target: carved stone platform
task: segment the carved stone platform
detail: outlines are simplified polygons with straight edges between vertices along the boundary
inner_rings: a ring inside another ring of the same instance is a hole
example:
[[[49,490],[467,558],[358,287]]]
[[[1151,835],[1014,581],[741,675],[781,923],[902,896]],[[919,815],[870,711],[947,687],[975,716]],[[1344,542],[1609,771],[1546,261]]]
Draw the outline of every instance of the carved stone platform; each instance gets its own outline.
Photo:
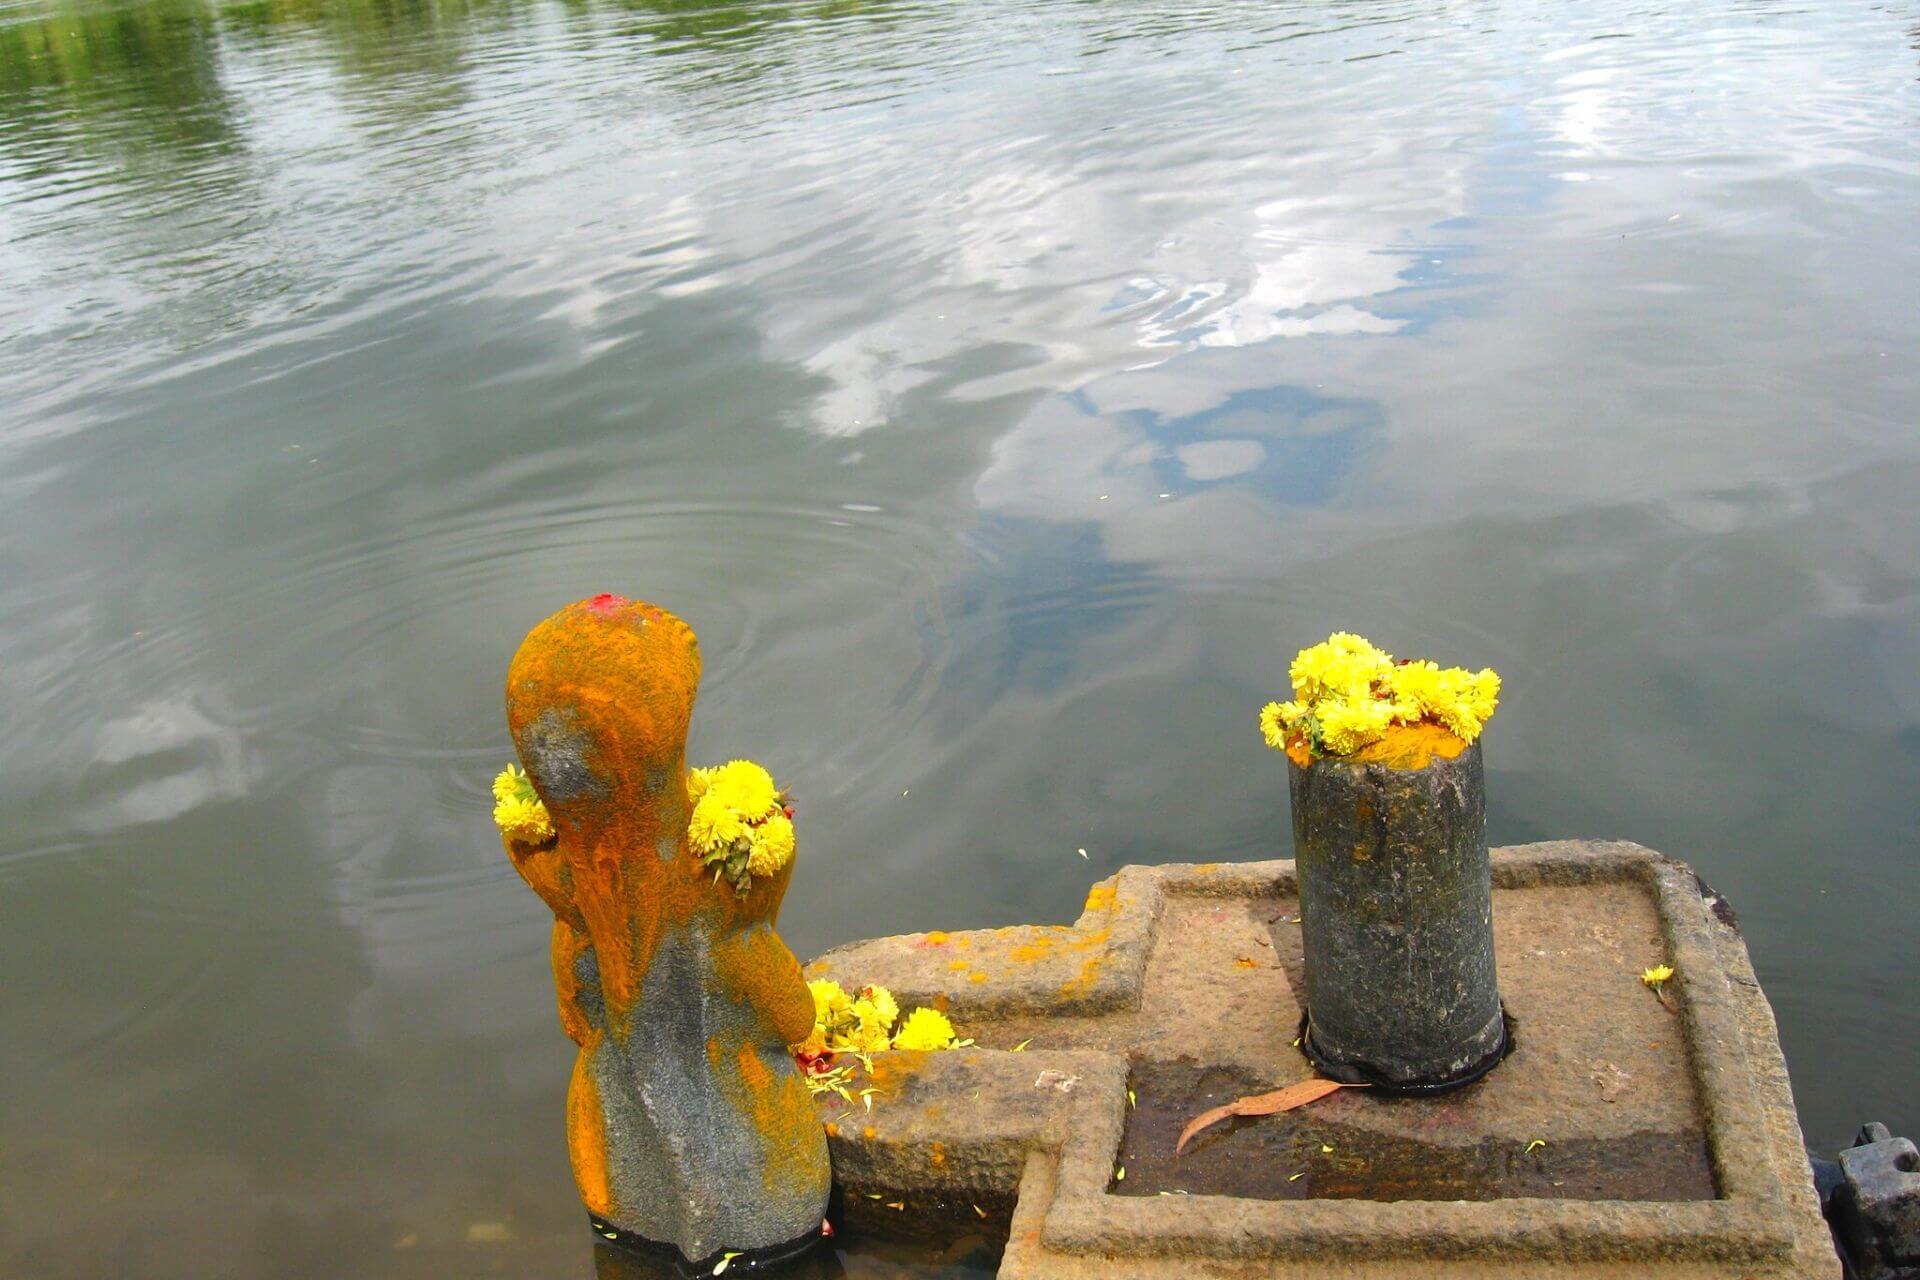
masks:
[[[1514,1023],[1515,1051],[1483,1082],[1441,1099],[1391,1099],[1347,1089],[1291,1114],[1219,1124],[1174,1156],[1180,1126],[1199,1110],[1312,1075],[1296,1047],[1303,975],[1292,863],[1132,866],[1094,887],[1076,924],[898,936],[838,947],[808,966],[809,976],[890,986],[902,1003],[945,1007],[974,1049],[874,1055],[871,1102],[822,1098],[836,1178],[854,1217],[987,1219],[1010,1234],[1000,1273],[1006,1280],[1108,1280],[1124,1276],[1455,1277],[1838,1277],[1839,1269],[1818,1207],[1770,1011],[1728,908],[1682,864],[1630,843],[1551,842],[1493,851],[1499,984]],[[1642,969],[1664,962],[1678,970],[1664,1003],[1639,981]]]

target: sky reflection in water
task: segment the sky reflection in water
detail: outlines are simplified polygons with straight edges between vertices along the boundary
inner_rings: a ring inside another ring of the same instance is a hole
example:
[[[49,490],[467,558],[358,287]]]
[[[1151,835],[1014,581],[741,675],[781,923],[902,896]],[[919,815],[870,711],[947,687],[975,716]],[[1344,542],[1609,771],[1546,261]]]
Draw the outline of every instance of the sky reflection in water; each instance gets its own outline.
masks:
[[[607,588],[655,598],[699,628],[708,660],[693,755],[765,759],[799,794],[802,859],[784,930],[802,953],[875,932],[1072,918],[1089,881],[1131,860],[1275,856],[1289,847],[1282,772],[1253,729],[1293,650],[1341,625],[1402,651],[1500,668],[1509,691],[1488,743],[1494,839],[1623,836],[1689,859],[1738,906],[1781,1023],[1810,1141],[1831,1149],[1869,1117],[1913,1133],[1920,813],[1920,395],[1911,361],[1920,333],[1920,8],[1705,5],[1170,4],[196,3],[0,6],[0,935],[0,1272],[170,1277],[592,1272],[559,1134],[566,1060],[546,978],[544,913],[497,852],[484,790],[507,750],[498,687],[519,635],[559,603]]]

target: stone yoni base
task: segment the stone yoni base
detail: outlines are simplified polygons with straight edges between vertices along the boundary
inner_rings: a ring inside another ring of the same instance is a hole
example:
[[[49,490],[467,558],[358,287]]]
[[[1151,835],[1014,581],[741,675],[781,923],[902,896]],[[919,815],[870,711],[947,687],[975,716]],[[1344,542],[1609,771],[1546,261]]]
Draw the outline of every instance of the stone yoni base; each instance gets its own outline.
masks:
[[[1010,1233],[1000,1275],[1007,1280],[1105,1280],[1125,1276],[1481,1276],[1838,1278],[1839,1271],[1813,1189],[1772,1018],[1729,910],[1684,865],[1633,844],[1557,842],[1494,851],[1494,912],[1500,988],[1513,1021],[1515,1049],[1484,1081],[1438,1099],[1396,1099],[1348,1089],[1290,1114],[1220,1123],[1174,1155],[1180,1125],[1207,1107],[1312,1075],[1297,1047],[1302,951],[1292,862],[1127,868],[1094,888],[1077,924],[900,936],[839,947],[809,966],[809,976],[890,986],[903,1004],[941,1004],[976,1048],[932,1054],[880,1053],[852,1101],[822,1097],[835,1173],[848,1202],[899,1216],[969,1212]],[[1639,981],[1641,970],[1665,962],[1678,970],[1664,1004]]]

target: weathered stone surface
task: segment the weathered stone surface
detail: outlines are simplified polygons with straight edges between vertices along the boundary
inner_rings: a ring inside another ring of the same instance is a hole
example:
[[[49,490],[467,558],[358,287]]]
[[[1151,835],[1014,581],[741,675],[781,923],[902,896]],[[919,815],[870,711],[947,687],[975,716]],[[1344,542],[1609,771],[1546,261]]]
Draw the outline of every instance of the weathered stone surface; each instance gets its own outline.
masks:
[[[1094,888],[1077,924],[894,937],[838,948],[813,963],[809,974],[890,985],[903,1002],[945,1006],[976,1048],[926,1055],[875,1054],[872,1104],[825,1102],[836,1175],[849,1198],[907,1207],[970,1205],[995,1222],[1017,1193],[1001,1275],[1009,1280],[1128,1276],[1482,1276],[1837,1277],[1838,1269],[1813,1190],[1771,1018],[1738,935],[1683,865],[1632,844],[1561,842],[1493,851],[1494,911],[1502,993],[1516,1021],[1516,1050],[1488,1079],[1440,1099],[1388,1099],[1349,1089],[1291,1115],[1223,1123],[1172,1158],[1172,1134],[1189,1109],[1309,1077],[1311,1069],[1294,1045],[1303,970],[1293,863],[1128,868]],[[1677,966],[1670,1011],[1639,982],[1639,970],[1665,960]]]
[[[1482,750],[1477,742],[1455,755],[1430,754],[1415,768],[1326,757],[1303,764],[1289,760],[1289,779],[1309,1016],[1301,1047],[1322,1073],[1336,1080],[1434,1092],[1479,1077],[1498,1060],[1506,1041],[1496,975]]]
[[[1920,1274],[1920,1153],[1910,1139],[1894,1136],[1885,1125],[1876,1122],[1865,1125],[1857,1137],[1856,1145],[1839,1153],[1838,1162],[1845,1182],[1836,1198],[1837,1226],[1864,1280],[1886,1280]]]
[[[557,829],[556,838],[538,845],[505,838],[512,863],[555,914],[552,955],[562,1025],[580,1048],[567,1099],[568,1142],[576,1179],[599,1234],[671,1246],[691,1261],[710,1262],[724,1250],[774,1251],[817,1234],[830,1190],[826,1145],[807,1090],[788,1049],[813,1027],[813,1005],[798,964],[772,929],[793,863],[741,893],[712,877],[687,848],[689,805],[684,746],[701,667],[694,634],[679,618],[644,603],[604,595],[565,608],[532,630],[514,658],[507,684],[507,713],[518,753]]]

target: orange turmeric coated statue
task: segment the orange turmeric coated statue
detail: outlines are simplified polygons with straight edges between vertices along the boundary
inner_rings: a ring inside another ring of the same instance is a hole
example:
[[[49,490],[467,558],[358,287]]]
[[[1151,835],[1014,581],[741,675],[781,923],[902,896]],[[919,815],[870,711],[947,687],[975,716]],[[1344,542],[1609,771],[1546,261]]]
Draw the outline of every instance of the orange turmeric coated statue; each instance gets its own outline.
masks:
[[[609,1239],[673,1246],[688,1262],[705,1264],[733,1252],[767,1258],[803,1248],[819,1235],[831,1181],[825,1135],[788,1048],[811,1033],[815,1010],[798,962],[773,930],[793,863],[739,886],[713,874],[688,848],[689,801],[685,741],[701,669],[696,636],[682,620],[651,605],[605,594],[568,606],[535,627],[513,658],[506,690],[507,715],[517,754],[551,820],[551,834],[531,842],[512,831],[504,839],[515,868],[554,912],[552,959],[562,1024],[580,1048],[567,1098],[568,1141],[575,1175],[597,1232]]]

